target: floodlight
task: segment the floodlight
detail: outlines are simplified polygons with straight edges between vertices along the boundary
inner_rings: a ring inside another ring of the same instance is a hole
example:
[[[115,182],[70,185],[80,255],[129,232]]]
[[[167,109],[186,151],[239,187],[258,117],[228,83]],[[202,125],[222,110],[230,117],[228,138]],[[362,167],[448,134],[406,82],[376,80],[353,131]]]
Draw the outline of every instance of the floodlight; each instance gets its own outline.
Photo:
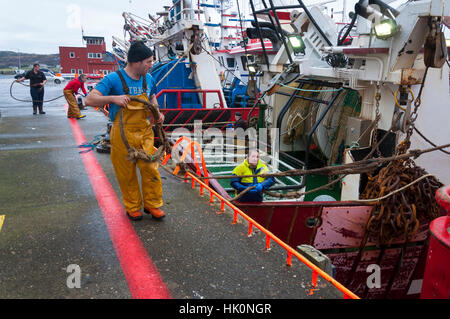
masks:
[[[257,65],[255,64],[249,64],[248,63],[247,68],[249,72],[249,73],[256,74],[257,70]]]
[[[398,30],[399,29],[397,23],[392,19],[386,19],[375,25],[374,29],[376,37],[380,39],[386,40],[395,35],[395,34]]]
[[[289,42],[291,45],[293,49],[295,54],[302,53],[304,53],[306,47],[301,36],[299,35],[289,35],[288,38]]]

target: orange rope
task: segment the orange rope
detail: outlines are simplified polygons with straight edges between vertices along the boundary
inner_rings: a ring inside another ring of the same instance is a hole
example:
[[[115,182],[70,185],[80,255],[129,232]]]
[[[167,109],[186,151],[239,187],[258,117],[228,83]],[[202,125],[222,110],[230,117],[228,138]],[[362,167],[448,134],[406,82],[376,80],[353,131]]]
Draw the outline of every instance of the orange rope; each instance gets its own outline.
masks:
[[[266,248],[269,249],[270,245],[270,238],[287,250],[287,265],[292,266],[292,255],[293,255],[312,270],[312,284],[315,288],[317,284],[317,276],[320,276],[334,286],[344,294],[344,299],[360,299],[360,298],[321,269],[315,265],[291,247],[285,243],[273,234],[243,212],[207,185],[201,181],[191,173],[187,172],[185,175],[185,182],[188,182],[187,176],[192,177],[192,188],[195,188],[195,182],[199,183],[202,192],[204,187],[210,192],[211,198],[210,202],[213,202],[213,196],[217,197],[221,202],[221,211],[224,211],[226,205],[234,211],[233,223],[237,223],[237,215],[240,215],[249,222],[249,234],[251,234],[251,230],[255,227],[262,231],[266,236]]]

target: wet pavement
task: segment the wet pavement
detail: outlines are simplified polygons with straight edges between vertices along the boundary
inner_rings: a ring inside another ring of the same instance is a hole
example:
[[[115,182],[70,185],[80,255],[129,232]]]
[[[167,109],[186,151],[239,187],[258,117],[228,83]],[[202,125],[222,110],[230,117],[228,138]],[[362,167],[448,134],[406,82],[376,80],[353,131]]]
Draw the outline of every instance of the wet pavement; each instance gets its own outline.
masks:
[[[0,82],[0,214],[6,216],[0,231],[0,298],[132,298],[129,287],[78,149],[64,107],[64,98],[44,104],[45,115],[32,115],[31,103],[16,102],[9,97],[9,87],[12,77],[1,77]],[[311,279],[311,270],[293,258],[291,267],[286,267],[286,251],[273,242],[271,251],[265,252],[265,237],[260,233],[247,238],[247,226],[242,222],[232,226],[232,213],[218,214],[219,206],[209,204],[209,196],[201,197],[186,184],[160,169],[163,182],[165,219],[160,222],[146,216],[139,222],[130,222],[173,298],[201,299],[222,298],[342,298],[342,294],[329,284],[319,279],[318,288],[313,295],[308,295]],[[82,112],[88,116],[78,122],[88,141],[106,131],[107,118],[101,113],[90,108]],[[108,154],[93,152],[120,200],[121,195]],[[74,264],[81,268],[81,288],[69,288],[67,282],[69,275],[67,267]],[[62,86],[48,86],[44,97],[49,100],[61,94]],[[28,98],[27,88],[14,85],[14,94],[21,98]]]

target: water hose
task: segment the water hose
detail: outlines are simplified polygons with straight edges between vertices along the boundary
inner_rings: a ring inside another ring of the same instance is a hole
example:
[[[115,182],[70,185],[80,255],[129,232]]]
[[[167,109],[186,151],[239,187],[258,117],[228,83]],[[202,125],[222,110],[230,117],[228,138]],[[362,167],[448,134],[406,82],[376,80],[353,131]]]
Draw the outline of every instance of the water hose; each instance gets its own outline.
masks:
[[[64,97],[64,95],[59,96],[55,98],[48,100],[25,100],[19,99],[13,96],[12,92],[12,88],[15,83],[19,83],[24,86],[28,87],[35,86],[33,85],[29,85],[21,83],[22,82],[13,81],[10,86],[10,90],[9,90],[11,98],[12,98],[17,101],[22,102],[33,102],[31,103],[40,102],[44,103],[49,102],[51,102],[58,99],[62,97]]]

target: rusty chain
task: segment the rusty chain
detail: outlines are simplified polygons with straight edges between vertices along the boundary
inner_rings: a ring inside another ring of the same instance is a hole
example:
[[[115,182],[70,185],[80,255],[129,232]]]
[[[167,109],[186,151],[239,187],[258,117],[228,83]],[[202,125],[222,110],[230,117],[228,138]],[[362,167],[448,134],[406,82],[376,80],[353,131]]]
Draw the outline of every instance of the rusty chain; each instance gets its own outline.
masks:
[[[377,84],[377,89],[375,95],[376,106],[375,113],[375,119],[378,119],[381,117],[379,109],[380,101],[381,99],[380,86],[381,85]],[[379,146],[377,141],[378,123],[379,121],[377,120],[375,123],[374,131],[372,137],[372,144],[376,149],[376,151],[378,155],[378,157],[382,157],[382,155],[379,149]]]
[[[390,245],[393,240],[402,238],[408,243],[416,233],[421,223],[426,223],[437,217],[439,213],[439,209],[434,199],[434,194],[442,185],[435,176],[429,176],[404,190],[393,195],[375,204],[366,226],[365,241],[369,237],[376,239],[380,245]],[[415,164],[412,158],[404,158],[391,161],[377,173],[368,176],[369,180],[361,197],[368,199],[382,196],[388,193],[394,192],[398,189],[427,174],[424,169]],[[405,139],[397,147],[395,152],[396,156],[408,153],[411,144],[410,140],[421,103],[421,97],[428,69],[427,66],[417,97],[414,102],[414,109],[410,116]]]
[[[434,193],[443,185],[433,176],[429,176],[411,186],[405,190],[394,194],[388,198],[379,202],[374,205],[371,215],[366,226],[367,236],[376,239],[379,244],[390,246],[393,239],[403,239],[408,242],[417,232],[420,223],[426,223],[439,216],[439,208],[434,199]],[[368,199],[382,196],[406,185],[426,174],[424,169],[416,165],[412,159],[408,159],[404,161],[394,161],[387,166],[381,169],[377,175],[369,176],[369,181],[361,197]]]

